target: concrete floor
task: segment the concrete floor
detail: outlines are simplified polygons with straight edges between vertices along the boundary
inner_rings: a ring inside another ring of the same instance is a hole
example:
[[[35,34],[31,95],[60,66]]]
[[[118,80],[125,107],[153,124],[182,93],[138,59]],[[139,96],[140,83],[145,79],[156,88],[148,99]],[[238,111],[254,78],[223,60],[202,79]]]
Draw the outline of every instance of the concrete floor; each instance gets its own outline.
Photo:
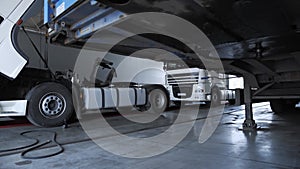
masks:
[[[43,129],[32,126],[24,126],[4,128],[0,129],[0,151],[9,148],[30,144],[33,140],[23,138],[19,133],[30,130],[45,130],[58,132],[57,141],[62,144],[65,150],[63,153],[53,157],[35,160],[28,160],[20,158],[20,151],[0,153],[0,169],[37,168],[56,168],[61,169],[72,168],[88,168],[92,169],[96,168],[119,169],[156,169],[160,168],[169,169],[193,169],[197,168],[202,169],[229,168],[227,169],[253,168],[300,169],[300,114],[290,114],[276,115],[271,112],[268,103],[259,103],[254,105],[255,119],[261,129],[255,132],[245,132],[238,129],[242,126],[244,118],[244,106],[236,106],[226,107],[222,120],[218,127],[211,137],[205,143],[199,144],[198,139],[203,124],[207,118],[207,109],[201,108],[196,122],[194,126],[187,136],[176,146],[169,151],[159,155],[149,158],[135,159],[127,158],[115,155],[104,150],[92,141],[89,138],[83,131],[79,123],[71,124],[68,129],[59,128]],[[114,115],[106,115],[106,119],[118,131],[132,137],[149,137],[159,134],[169,128],[176,116],[179,110],[172,108],[153,123],[141,125],[132,124],[118,116]],[[112,142],[110,138],[110,145],[121,148],[131,148],[130,142],[121,143],[116,140]],[[29,155],[36,155],[57,150],[57,147],[51,145]],[[36,133],[32,135],[42,141],[51,139],[51,135],[44,133]],[[197,109],[197,106],[188,106],[183,109],[187,113]],[[103,128],[101,134],[98,139],[103,140],[109,137]],[[165,146],[169,143],[157,143],[157,147]]]

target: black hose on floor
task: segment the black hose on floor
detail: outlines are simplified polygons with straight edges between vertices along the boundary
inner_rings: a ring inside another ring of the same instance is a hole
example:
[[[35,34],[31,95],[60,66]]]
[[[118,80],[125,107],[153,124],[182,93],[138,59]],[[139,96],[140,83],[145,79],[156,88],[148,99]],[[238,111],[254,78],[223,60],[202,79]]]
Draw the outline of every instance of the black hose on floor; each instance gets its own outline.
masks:
[[[64,150],[64,148],[56,141],[57,133],[52,131],[42,130],[34,130],[30,131],[27,131],[20,133],[20,135],[28,139],[35,140],[35,142],[31,144],[25,146],[8,149],[4,150],[0,150],[0,154],[1,153],[18,150],[25,149],[27,150],[22,151],[21,153],[21,157],[25,159],[38,159],[47,158],[61,154]],[[58,151],[53,153],[39,156],[28,156],[27,154],[34,151],[38,150],[39,148],[48,144],[51,144],[49,143],[54,143],[59,149]],[[54,134],[51,140],[48,140],[42,143],[37,139],[29,136],[25,134],[32,133],[39,133],[41,132]],[[25,148],[29,148],[27,149]]]
[[[26,134],[26,132],[22,132],[24,133],[20,133],[20,135],[28,139],[35,140],[34,142],[28,145],[23,146],[19,147],[12,148],[8,149],[0,150],[0,153],[10,152],[11,151],[15,151],[31,147],[39,143],[39,140],[34,138],[30,138],[23,134]]]

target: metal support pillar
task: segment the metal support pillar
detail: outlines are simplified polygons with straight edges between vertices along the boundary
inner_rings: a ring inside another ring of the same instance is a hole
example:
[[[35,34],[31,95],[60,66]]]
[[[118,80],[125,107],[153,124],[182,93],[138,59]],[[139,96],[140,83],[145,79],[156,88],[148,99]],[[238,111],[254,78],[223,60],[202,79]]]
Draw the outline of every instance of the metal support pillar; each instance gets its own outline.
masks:
[[[257,129],[257,125],[254,120],[253,117],[252,99],[251,86],[247,82],[245,79],[244,84],[244,93],[245,109],[245,120],[243,124],[243,130],[252,131],[250,130],[255,130]]]

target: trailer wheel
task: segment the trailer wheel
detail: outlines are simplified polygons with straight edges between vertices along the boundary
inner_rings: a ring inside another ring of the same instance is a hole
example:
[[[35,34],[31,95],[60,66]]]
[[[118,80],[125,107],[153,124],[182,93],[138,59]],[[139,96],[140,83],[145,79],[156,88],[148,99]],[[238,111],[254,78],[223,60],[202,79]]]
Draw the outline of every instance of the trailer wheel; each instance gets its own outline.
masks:
[[[270,102],[270,106],[273,112],[278,114],[283,113],[293,113],[297,111],[297,108],[294,106],[296,105],[298,101],[290,100],[279,99],[277,100],[271,100]]]
[[[273,112],[276,113],[280,113],[284,112],[285,108],[284,109],[285,105],[284,107],[283,102],[282,100],[271,100],[270,102],[270,106]]]
[[[46,82],[48,83],[43,83],[36,86],[32,89],[29,92],[26,96],[26,100],[28,101],[27,108],[27,119],[33,124],[37,126],[44,127],[51,127],[63,125],[65,121],[68,121],[72,115],[74,108],[73,108],[71,92],[67,88],[61,84],[56,83],[52,82]]]
[[[220,105],[221,104],[221,100],[220,96],[221,96],[219,89],[216,87],[214,87],[211,92],[211,104],[214,105]]]
[[[157,89],[150,90],[148,96],[148,102],[146,106],[144,108],[140,109],[148,113],[155,113],[159,114],[163,113],[166,109],[168,105],[168,98],[166,94],[166,92],[161,89],[157,88]]]

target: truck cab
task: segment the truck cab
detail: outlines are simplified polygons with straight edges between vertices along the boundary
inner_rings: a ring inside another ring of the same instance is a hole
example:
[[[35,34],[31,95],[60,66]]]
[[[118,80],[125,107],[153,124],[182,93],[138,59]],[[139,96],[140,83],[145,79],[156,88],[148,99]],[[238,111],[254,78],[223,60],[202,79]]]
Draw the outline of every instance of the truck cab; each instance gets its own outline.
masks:
[[[177,105],[179,105],[183,102],[202,102],[216,104],[216,105],[221,103],[221,101],[229,100],[232,104],[235,99],[235,91],[227,89],[229,85],[228,82],[227,75],[224,74],[197,68],[177,68],[173,64],[173,70],[167,70],[167,88],[170,93],[170,100],[172,101]]]

